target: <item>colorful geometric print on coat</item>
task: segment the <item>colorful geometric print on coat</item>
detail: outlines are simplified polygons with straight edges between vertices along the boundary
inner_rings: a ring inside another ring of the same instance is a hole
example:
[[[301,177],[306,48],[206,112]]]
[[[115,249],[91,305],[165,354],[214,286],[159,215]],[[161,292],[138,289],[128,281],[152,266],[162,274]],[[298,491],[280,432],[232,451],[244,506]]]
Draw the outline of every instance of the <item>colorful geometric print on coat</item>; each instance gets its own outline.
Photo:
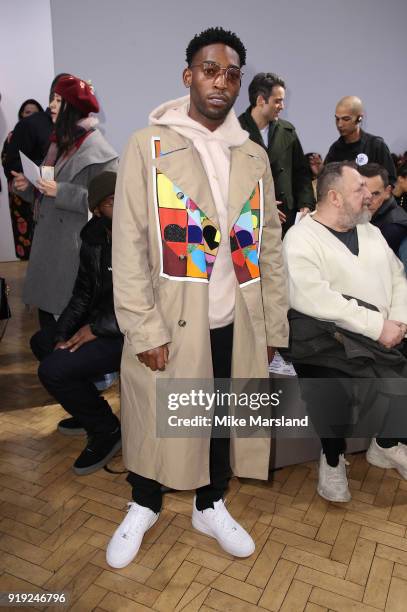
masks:
[[[212,220],[201,210],[197,204],[165,175],[155,168],[154,175],[158,219],[162,250],[162,268],[161,275],[173,280],[200,282],[209,282],[221,239],[220,230]],[[230,242],[233,264],[238,281],[241,286],[259,279],[260,275],[258,260],[261,238],[262,214],[262,181],[260,181],[242,208],[240,215],[230,233]],[[155,158],[165,154],[161,153],[160,140],[153,137],[153,153]]]
[[[262,183],[260,180],[249,198],[244,204],[239,217],[233,227],[230,233],[230,242],[232,257],[236,275],[240,286],[254,281],[260,278],[259,261],[259,257],[263,216],[262,203]]]

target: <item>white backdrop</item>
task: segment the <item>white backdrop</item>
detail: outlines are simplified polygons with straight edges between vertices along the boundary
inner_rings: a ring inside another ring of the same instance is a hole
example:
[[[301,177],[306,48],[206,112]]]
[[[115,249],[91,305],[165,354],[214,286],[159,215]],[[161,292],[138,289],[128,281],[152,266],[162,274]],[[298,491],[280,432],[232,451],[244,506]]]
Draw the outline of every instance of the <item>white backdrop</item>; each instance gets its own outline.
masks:
[[[248,104],[247,87],[253,75],[260,71],[276,71],[285,78],[287,85],[287,108],[284,116],[296,125],[305,150],[315,150],[325,154],[337,134],[333,121],[335,104],[340,97],[352,94],[361,96],[366,106],[366,129],[385,138],[392,151],[398,153],[407,149],[407,81],[405,74],[407,50],[406,40],[407,0],[251,0],[185,0],[148,2],[141,0],[51,0],[56,71],[70,71],[93,81],[102,104],[101,119],[108,139],[120,152],[132,130],[145,126],[149,110],[164,101],[184,94],[180,75],[184,67],[185,47],[194,34],[209,26],[219,25],[236,31],[248,49],[248,64],[237,108],[240,113]]]
[[[0,91],[2,98],[0,104],[0,144],[1,148],[7,135],[17,122],[17,113],[24,99],[35,98],[46,108],[48,103],[48,93],[54,74],[50,4],[48,0],[36,0],[32,2],[25,0],[0,0]],[[9,211],[6,180],[1,166],[0,177],[2,185],[0,196],[0,261],[9,261],[15,258]]]

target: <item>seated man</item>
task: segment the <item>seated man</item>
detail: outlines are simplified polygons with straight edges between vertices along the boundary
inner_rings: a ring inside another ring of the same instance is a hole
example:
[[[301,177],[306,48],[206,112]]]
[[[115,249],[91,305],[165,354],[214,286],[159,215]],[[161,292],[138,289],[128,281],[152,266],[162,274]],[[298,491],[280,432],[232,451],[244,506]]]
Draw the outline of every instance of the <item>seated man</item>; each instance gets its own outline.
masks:
[[[71,299],[59,318],[56,327],[42,329],[31,338],[31,349],[41,362],[38,372],[42,384],[73,418],[60,421],[59,428],[64,433],[88,433],[88,444],[74,463],[73,470],[78,475],[90,474],[104,466],[121,447],[120,423],[106,400],[100,396],[92,380],[119,369],[120,365],[123,341],[114,313],[111,256],[111,232],[116,173],[105,171],[90,182],[88,197],[90,210],[94,215],[81,232],[82,241],[79,270]]]
[[[392,193],[387,170],[378,164],[374,163],[369,163],[358,168],[360,174],[365,178],[367,187],[371,194],[371,200],[369,205],[369,209],[372,214],[371,223],[379,228],[387,243],[398,257],[401,243],[407,236],[407,211],[400,206],[392,195]]]
[[[385,378],[398,379],[402,385],[407,375],[407,360],[399,350],[407,329],[407,283],[401,263],[388,246],[378,229],[369,223],[371,196],[364,179],[350,162],[333,162],[324,168],[318,179],[318,200],[316,213],[306,217],[289,231],[284,239],[283,248],[289,283],[290,355],[300,379],[302,394],[322,443],[319,476],[318,493],[325,499],[344,502],[350,499],[346,473],[344,428],[338,427],[336,437],[325,437],[328,430],[318,427],[330,413],[342,419],[350,403],[345,385],[337,379],[366,378],[373,381],[380,377],[382,387]],[[375,466],[397,469],[403,478],[407,478],[407,447],[401,437],[388,437],[404,433],[405,395],[394,396],[392,380],[389,404],[379,434],[372,440],[366,459]],[[330,387],[323,384],[322,378],[331,378]],[[331,420],[331,425],[334,432],[338,421]],[[315,379],[308,384],[301,377]]]

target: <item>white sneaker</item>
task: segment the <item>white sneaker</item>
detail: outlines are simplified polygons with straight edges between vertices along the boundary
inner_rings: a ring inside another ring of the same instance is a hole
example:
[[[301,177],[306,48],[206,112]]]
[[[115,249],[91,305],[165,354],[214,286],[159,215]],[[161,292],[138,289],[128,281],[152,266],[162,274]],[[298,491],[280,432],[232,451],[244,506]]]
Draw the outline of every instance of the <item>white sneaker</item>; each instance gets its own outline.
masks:
[[[339,461],[338,466],[334,467],[330,466],[326,460],[325,454],[321,452],[319,468],[319,479],[317,491],[320,496],[329,501],[338,502],[347,502],[351,500],[351,495],[348,486],[346,471],[346,465],[350,465],[345,459],[343,453],[339,457]]]
[[[194,528],[203,533],[216,539],[221,547],[228,553],[237,557],[249,557],[255,550],[255,543],[249,534],[232,517],[227,510],[223,499],[213,503],[215,508],[209,508],[202,511],[197,510],[196,505],[196,498],[194,498],[192,518],[192,524]]]
[[[112,567],[117,569],[126,567],[135,557],[139,550],[145,532],[153,526],[159,518],[159,514],[157,514],[150,509],[140,505],[135,502],[129,502],[127,514],[120,525],[116,530],[108,545],[106,553],[106,562]]]
[[[404,479],[407,479],[407,445],[400,443],[396,446],[388,448],[383,448],[378,445],[374,437],[366,454],[366,458],[369,463],[377,467],[384,468],[395,468]]]

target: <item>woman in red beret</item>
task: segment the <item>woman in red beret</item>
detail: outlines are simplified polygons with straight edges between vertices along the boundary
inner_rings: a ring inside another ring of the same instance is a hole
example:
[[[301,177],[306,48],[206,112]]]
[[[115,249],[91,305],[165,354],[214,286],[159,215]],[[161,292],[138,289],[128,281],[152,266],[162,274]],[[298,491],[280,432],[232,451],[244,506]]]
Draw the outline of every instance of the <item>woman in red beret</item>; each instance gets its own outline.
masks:
[[[23,302],[38,307],[41,327],[55,324],[55,319],[63,310],[69,301],[78,269],[80,244],[80,232],[88,219],[87,191],[91,179],[104,171],[117,171],[118,155],[96,127],[98,120],[89,114],[99,112],[99,105],[92,88],[87,82],[72,75],[64,75],[56,82],[50,104],[51,115],[55,128],[51,138],[50,146],[42,166],[42,177],[34,186],[20,173],[14,173],[14,190],[25,200],[33,202],[36,225],[23,293]]]

